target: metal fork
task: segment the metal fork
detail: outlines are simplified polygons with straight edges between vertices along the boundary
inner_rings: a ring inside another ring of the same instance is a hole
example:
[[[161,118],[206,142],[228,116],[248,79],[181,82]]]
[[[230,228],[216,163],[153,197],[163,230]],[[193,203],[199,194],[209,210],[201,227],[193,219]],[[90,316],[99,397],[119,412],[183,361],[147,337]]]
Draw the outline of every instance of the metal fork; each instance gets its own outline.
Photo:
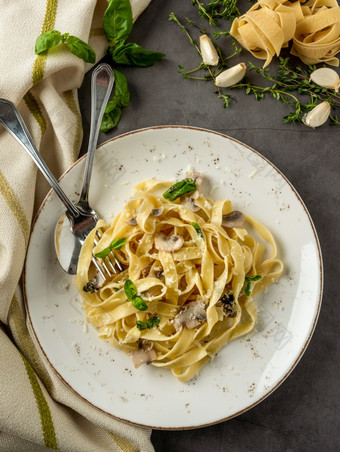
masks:
[[[119,271],[123,271],[123,268],[112,250],[108,255],[108,256],[100,260],[93,255],[92,256],[92,261],[93,263],[104,280],[106,280],[108,275],[110,277],[118,273],[116,267],[118,267]],[[95,247],[98,243],[101,238],[101,234],[97,229],[96,234],[98,240],[95,237],[94,243]],[[114,260],[115,266],[113,263]]]

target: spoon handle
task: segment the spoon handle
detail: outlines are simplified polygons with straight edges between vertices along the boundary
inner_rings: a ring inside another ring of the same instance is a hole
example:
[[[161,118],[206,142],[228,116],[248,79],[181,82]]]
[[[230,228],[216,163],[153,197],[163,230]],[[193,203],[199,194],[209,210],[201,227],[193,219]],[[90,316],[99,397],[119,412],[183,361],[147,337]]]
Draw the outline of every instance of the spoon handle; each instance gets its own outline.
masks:
[[[5,99],[0,99],[0,122],[4,127],[19,143],[26,150],[43,174],[51,186],[72,216],[74,217],[78,217],[79,213],[77,209],[66,195],[49,169],[35,146],[32,138],[29,133],[25,124],[17,108],[9,101]]]
[[[91,124],[87,156],[82,189],[79,201],[88,204],[88,195],[94,157],[100,129],[102,118],[111,93],[114,81],[114,76],[111,68],[108,64],[102,63],[92,72],[91,87]]]

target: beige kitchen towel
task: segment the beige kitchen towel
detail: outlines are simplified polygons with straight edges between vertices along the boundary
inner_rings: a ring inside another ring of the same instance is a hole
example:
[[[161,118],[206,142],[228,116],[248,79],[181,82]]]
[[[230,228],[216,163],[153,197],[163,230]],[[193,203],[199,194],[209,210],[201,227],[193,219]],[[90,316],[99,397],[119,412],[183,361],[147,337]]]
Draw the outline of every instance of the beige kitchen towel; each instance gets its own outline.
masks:
[[[47,184],[27,154],[0,125],[0,380],[0,451],[28,451],[57,450],[70,452],[77,451],[151,451],[150,430],[137,427],[115,420],[89,405],[70,390],[53,371],[29,333],[19,284],[30,234],[30,228],[33,215],[49,188]],[[106,41],[102,28],[102,19],[108,0],[36,0],[32,1],[16,0],[0,0],[0,97],[11,100],[19,109],[38,148],[54,175],[58,178],[77,158],[82,139],[82,126],[77,97],[77,90],[81,85],[85,72],[91,67],[69,52],[50,50],[45,56],[35,56],[34,51],[35,39],[43,32],[53,29],[76,36],[89,43],[96,51],[97,61],[102,58],[106,49]],[[135,18],[147,7],[151,0],[130,0]]]

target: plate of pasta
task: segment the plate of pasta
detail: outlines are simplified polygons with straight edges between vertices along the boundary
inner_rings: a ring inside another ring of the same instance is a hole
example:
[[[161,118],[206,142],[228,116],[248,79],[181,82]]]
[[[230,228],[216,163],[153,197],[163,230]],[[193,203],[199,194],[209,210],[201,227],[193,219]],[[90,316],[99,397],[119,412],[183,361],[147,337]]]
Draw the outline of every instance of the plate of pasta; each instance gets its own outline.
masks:
[[[226,420],[254,406],[274,391],[291,372],[307,347],[316,324],[321,303],[323,279],[321,251],[313,223],[301,199],[287,179],[264,157],[244,144],[219,133],[191,127],[165,126],[139,130],[124,134],[100,146],[96,154],[91,185],[90,202],[102,217],[97,226],[84,241],[75,278],[63,273],[54,254],[53,243],[54,226],[64,209],[51,191],[39,210],[33,229],[25,266],[25,300],[32,333],[52,368],[73,391],[95,407],[116,418],[139,425],[168,429],[195,428]],[[71,198],[77,199],[85,162],[83,157],[63,175],[61,185]]]

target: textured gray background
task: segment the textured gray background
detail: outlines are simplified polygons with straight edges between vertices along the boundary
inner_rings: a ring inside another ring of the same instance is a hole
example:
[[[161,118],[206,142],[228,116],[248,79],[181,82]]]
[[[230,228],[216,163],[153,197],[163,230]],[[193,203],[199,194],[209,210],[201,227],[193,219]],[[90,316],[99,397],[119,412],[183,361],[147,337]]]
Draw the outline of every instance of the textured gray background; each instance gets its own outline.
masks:
[[[303,199],[312,217],[320,239],[324,262],[325,282],[322,308],[317,326],[310,344],[297,367],[284,383],[268,398],[251,410],[229,421],[205,428],[185,431],[153,431],[152,439],[156,452],[251,451],[340,451],[340,383],[339,378],[340,348],[336,346],[340,336],[340,319],[338,306],[340,289],[338,268],[339,242],[338,228],[340,217],[338,206],[340,169],[340,127],[325,125],[316,130],[310,129],[301,124],[283,124],[282,116],[288,113],[289,108],[270,98],[260,102],[242,92],[233,92],[234,102],[228,109],[223,109],[221,100],[217,99],[212,85],[191,80],[184,80],[178,72],[177,65],[184,65],[188,70],[198,65],[198,56],[185,35],[174,22],[168,22],[169,13],[173,11],[181,18],[188,16],[203,28],[208,24],[200,20],[190,0],[152,0],[151,4],[135,24],[130,41],[137,42],[147,48],[166,52],[166,58],[150,68],[122,68],[123,73],[127,76],[131,92],[131,102],[129,108],[124,109],[122,118],[117,128],[108,134],[101,134],[100,143],[130,130],[151,126],[172,124],[198,126],[218,131],[240,140],[260,152],[279,168],[292,183]],[[84,142],[86,145],[89,120],[90,86],[90,73],[88,73],[79,94],[85,132]],[[234,61],[256,62],[244,51]],[[240,0],[241,12],[250,6],[249,2]],[[226,50],[231,49],[229,42],[219,42]]]

